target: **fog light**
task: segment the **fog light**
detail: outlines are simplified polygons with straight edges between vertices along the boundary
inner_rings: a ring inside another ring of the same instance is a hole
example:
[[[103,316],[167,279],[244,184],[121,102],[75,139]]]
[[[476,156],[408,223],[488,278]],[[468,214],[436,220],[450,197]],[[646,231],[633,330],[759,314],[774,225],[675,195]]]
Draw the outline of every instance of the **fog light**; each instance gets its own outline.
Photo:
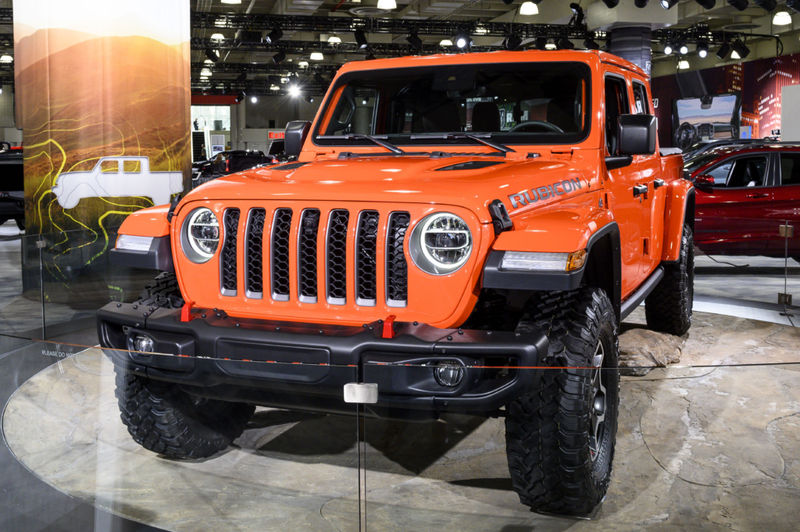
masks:
[[[440,385],[448,387],[454,387],[460,384],[464,376],[465,371],[463,366],[457,362],[453,361],[446,361],[438,364],[434,371],[434,376],[436,380]]]
[[[134,339],[134,347],[135,351],[151,353],[154,352],[154,343],[153,339],[147,336],[141,335],[137,335]]]

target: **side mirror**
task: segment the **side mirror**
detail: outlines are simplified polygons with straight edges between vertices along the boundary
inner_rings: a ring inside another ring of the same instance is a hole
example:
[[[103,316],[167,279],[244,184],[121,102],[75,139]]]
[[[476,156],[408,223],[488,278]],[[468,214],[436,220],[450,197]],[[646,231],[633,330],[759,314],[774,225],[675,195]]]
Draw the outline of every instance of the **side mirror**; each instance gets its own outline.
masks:
[[[657,133],[657,121],[654,115],[628,114],[619,116],[618,123],[619,155],[623,156],[630,155],[651,155],[655,153],[655,149]]]
[[[715,180],[713,176],[706,174],[700,174],[694,178],[693,182],[696,187],[702,189],[711,189],[715,184]]]
[[[311,122],[303,121],[292,121],[287,124],[285,131],[284,146],[285,154],[288,156],[298,156],[302,150],[303,145],[307,137],[310,130]]]

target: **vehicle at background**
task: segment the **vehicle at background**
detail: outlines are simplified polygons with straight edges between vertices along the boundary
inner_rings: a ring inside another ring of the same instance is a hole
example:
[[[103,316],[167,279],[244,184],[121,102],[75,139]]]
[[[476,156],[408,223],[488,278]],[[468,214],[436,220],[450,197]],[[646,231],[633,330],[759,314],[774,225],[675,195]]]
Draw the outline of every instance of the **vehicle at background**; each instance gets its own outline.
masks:
[[[797,227],[800,222],[800,144],[771,143],[762,145],[730,146],[716,148],[696,158],[686,167],[696,188],[695,245],[707,254],[784,257],[787,240],[779,235],[779,227],[788,221]],[[788,255],[800,261],[800,238],[789,238],[788,243]]]
[[[756,145],[767,144],[775,142],[774,140],[766,139],[714,139],[710,140],[702,140],[683,150],[682,151],[685,164],[689,164],[696,158],[712,150],[723,147]]]
[[[290,156],[286,154],[285,149],[285,143],[284,139],[275,139],[271,141],[268,151],[268,154],[273,156],[277,158],[279,162],[283,163],[292,161],[296,159],[296,156]]]
[[[219,152],[210,159],[193,163],[192,168],[192,188],[222,176],[253,168],[258,166],[274,164],[278,162],[277,158],[271,155],[266,155],[262,152],[258,150],[231,150]]]
[[[618,328],[621,321],[643,302],[649,328],[681,336],[692,326],[694,193],[679,155],[659,152],[647,74],[634,64],[605,52],[561,50],[457,54],[352,62],[339,69],[315,123],[291,122],[286,128],[285,148],[298,162],[253,169],[219,179],[171,205],[138,211],[124,221],[112,256],[127,265],[162,270],[136,304],[114,303],[98,310],[98,337],[115,364],[120,415],[137,443],[170,457],[203,458],[222,450],[241,434],[256,405],[337,414],[355,414],[358,401],[368,416],[405,420],[432,420],[445,413],[505,417],[508,464],[513,486],[522,503],[539,512],[589,516],[606,496],[611,474],[619,410]]]
[[[0,225],[9,220],[14,220],[20,230],[24,230],[25,225],[24,198],[23,147],[13,147],[7,142],[0,142]]]

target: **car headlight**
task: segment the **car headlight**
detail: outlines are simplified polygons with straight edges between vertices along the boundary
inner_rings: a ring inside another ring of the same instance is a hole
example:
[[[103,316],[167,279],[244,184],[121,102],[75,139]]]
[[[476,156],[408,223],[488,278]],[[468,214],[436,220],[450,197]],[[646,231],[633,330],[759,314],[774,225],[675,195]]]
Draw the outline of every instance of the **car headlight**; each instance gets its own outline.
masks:
[[[425,272],[435,275],[445,275],[455,272],[465,264],[469,258],[472,248],[472,236],[468,225],[463,219],[452,213],[443,212],[429,215],[417,224],[411,235],[410,240],[409,252],[414,263]]]
[[[185,220],[181,233],[182,248],[186,256],[195,263],[203,263],[208,261],[216,252],[219,245],[220,229],[217,218],[210,209],[202,207],[192,211]]]

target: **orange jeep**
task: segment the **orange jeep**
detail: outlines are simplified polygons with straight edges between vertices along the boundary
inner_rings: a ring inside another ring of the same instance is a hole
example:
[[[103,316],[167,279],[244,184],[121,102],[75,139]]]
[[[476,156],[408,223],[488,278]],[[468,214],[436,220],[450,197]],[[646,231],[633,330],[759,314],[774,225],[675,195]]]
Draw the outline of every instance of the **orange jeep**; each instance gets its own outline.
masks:
[[[509,473],[522,502],[537,511],[587,515],[604,499],[611,473],[619,404],[618,325],[642,301],[650,328],[681,336],[691,326],[694,190],[682,176],[682,157],[659,152],[648,79],[640,68],[611,54],[593,51],[520,51],[401,58],[350,63],[339,70],[313,123],[293,122],[286,127],[286,153],[299,155],[297,162],[250,170],[217,179],[164,206],[141,210],[125,219],[113,255],[125,264],[162,271],[136,304],[111,303],[98,312],[99,337],[117,366],[117,393],[123,421],[138,444],[166,456],[202,458],[222,450],[241,434],[256,405],[327,413],[355,413],[345,399],[352,394],[372,416],[405,420],[432,419],[445,412],[505,417]]]

